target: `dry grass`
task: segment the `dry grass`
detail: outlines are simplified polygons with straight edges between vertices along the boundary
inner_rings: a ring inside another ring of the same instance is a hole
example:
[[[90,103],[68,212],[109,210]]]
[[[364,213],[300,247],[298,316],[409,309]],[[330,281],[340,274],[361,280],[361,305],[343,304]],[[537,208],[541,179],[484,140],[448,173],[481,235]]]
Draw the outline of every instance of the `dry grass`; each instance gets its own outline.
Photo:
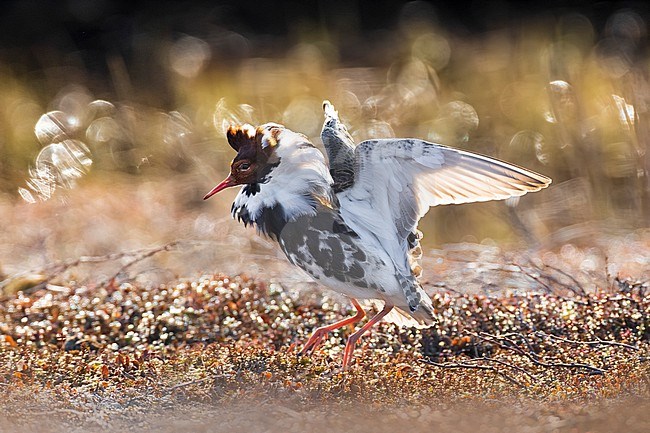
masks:
[[[350,329],[334,334],[312,358],[297,356],[297,347],[315,326],[352,313],[336,302],[319,305],[288,294],[277,284],[241,277],[207,275],[196,279],[149,288],[127,283],[94,288],[72,284],[32,289],[5,298],[1,305],[3,341],[0,353],[3,411],[12,414],[13,429],[38,426],[46,414],[54,414],[57,423],[75,425],[81,429],[142,427],[172,431],[206,427],[218,417],[217,431],[244,431],[254,427],[274,430],[331,428],[339,432],[347,422],[360,422],[365,430],[386,431],[406,423],[420,430],[433,423],[446,430],[489,425],[495,430],[530,426],[532,432],[552,427],[565,431],[597,428],[619,422],[621,415],[613,409],[617,401],[639,401],[639,410],[625,408],[641,422],[649,422],[643,401],[650,397],[648,352],[650,332],[650,298],[646,295],[647,285],[622,284],[617,293],[601,291],[574,298],[561,295],[562,287],[556,293],[497,296],[433,294],[440,325],[427,330],[401,329],[383,323],[359,346],[355,365],[349,372],[340,371],[341,348]],[[471,409],[472,416],[461,415]]]

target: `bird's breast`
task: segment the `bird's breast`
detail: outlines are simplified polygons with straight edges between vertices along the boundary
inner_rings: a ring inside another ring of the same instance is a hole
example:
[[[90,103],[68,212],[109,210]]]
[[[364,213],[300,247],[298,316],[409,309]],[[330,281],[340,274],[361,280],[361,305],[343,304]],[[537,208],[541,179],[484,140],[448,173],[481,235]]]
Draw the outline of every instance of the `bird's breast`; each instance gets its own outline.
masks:
[[[341,218],[337,211],[328,209],[319,212],[312,216],[306,216],[286,223],[279,237],[279,244],[290,261],[304,270],[314,278],[330,288],[356,298],[380,298],[390,285],[381,284],[382,275],[392,276],[387,282],[394,278],[390,264],[372,252],[357,234]]]
[[[268,207],[264,207],[252,214],[246,204],[238,204],[234,203],[231,211],[233,217],[246,226],[250,225],[254,225],[260,233],[267,235],[273,239],[278,240],[287,223],[287,219],[282,205],[278,203]]]

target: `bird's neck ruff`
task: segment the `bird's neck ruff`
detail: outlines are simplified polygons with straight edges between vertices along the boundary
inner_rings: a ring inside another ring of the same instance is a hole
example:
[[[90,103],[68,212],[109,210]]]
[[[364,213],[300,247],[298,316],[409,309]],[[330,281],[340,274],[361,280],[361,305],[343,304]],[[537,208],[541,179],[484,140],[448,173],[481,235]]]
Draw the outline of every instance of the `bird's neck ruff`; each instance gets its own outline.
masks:
[[[335,200],[331,188],[332,180],[322,154],[305,136],[283,128],[278,137],[274,152],[273,165],[268,167],[268,171],[260,182],[243,185],[232,206],[232,216],[246,225],[252,224],[262,233],[277,239],[286,224],[302,216],[315,215],[320,206],[332,207]]]

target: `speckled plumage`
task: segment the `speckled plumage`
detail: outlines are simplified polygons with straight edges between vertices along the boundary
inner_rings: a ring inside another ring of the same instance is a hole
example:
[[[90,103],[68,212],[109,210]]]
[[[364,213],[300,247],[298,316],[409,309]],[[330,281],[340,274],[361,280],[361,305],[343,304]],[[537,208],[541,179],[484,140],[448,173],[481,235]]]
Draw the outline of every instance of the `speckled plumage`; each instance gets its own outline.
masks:
[[[351,187],[354,183],[355,153],[356,146],[346,127],[340,120],[337,112],[329,101],[324,101],[323,106],[324,109],[325,119],[321,133],[321,138],[328,157],[329,170],[333,180],[332,189],[336,194]]]
[[[376,139],[355,145],[331,104],[326,102],[322,139],[331,162],[328,167],[322,153],[312,145],[306,137],[276,124],[267,124],[256,128],[246,125],[228,130],[228,141],[238,153],[232,164],[230,176],[207,194],[205,199],[229,186],[244,185],[232,204],[233,217],[277,241],[289,260],[327,287],[350,297],[358,313],[354,317],[317,329],[303,349],[305,353],[314,349],[326,333],[344,325],[358,322],[366,314],[355,299],[378,299],[384,301],[384,308],[349,339],[344,354],[343,366],[349,365],[355,343],[364,332],[394,309],[422,324],[434,324],[435,317],[431,301],[418,282],[421,269],[417,263],[421,253],[417,222],[434,205],[504,199],[544,188],[550,184],[550,179],[528,170],[487,157],[416,139]]]
[[[333,180],[332,189],[336,195],[354,186],[356,162],[356,157],[355,153],[356,145],[347,128],[340,120],[337,112],[332,104],[326,100],[323,104],[325,119],[321,133],[321,138],[328,157],[329,170]],[[422,252],[420,244],[422,233],[417,229],[408,235],[407,240],[409,244],[409,261],[413,274],[417,279],[421,274],[422,269],[419,263]]]

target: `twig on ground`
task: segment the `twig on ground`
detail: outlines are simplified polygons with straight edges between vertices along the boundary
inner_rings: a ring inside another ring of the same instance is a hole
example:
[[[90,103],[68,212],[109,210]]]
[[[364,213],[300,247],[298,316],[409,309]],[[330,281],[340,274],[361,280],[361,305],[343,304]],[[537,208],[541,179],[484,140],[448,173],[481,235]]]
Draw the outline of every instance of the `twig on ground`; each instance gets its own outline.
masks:
[[[491,371],[502,377],[508,381],[522,388],[526,388],[526,386],[511,376],[507,374],[493,366],[487,365],[476,364],[458,363],[438,363],[430,359],[420,359],[419,361],[426,364],[441,368],[450,369],[475,369],[482,370]]]
[[[50,281],[68,270],[79,266],[85,264],[101,263],[110,262],[126,258],[134,258],[119,268],[117,272],[103,284],[108,284],[116,279],[119,275],[127,270],[134,265],[161,252],[169,251],[177,247],[182,244],[190,245],[200,245],[208,242],[185,240],[176,240],[158,247],[146,248],[130,251],[109,254],[98,256],[82,256],[73,260],[68,260],[51,263],[38,271],[31,271],[13,275],[6,279],[0,282],[0,290],[12,281],[21,276],[32,274],[40,274],[44,275],[42,283],[28,288],[24,293],[30,293],[47,286]]]
[[[131,254],[136,256],[132,260],[125,264],[120,267],[103,285],[109,285],[113,284],[116,278],[127,270],[132,266],[161,252],[169,251],[177,246],[181,241],[174,241],[167,244],[154,248],[146,250],[141,250],[141,252],[137,254]]]
[[[535,351],[531,343],[524,333],[519,334],[521,335],[522,339],[528,350],[528,353],[535,357],[536,360],[539,360],[539,357]]]
[[[73,409],[67,408],[52,408],[47,411],[34,411],[30,412],[30,415],[43,416],[51,416],[53,412],[58,413],[62,413],[74,415],[80,417],[90,414],[86,412]]]
[[[478,333],[469,332],[478,338],[496,344],[503,349],[512,351],[529,359],[534,364],[541,367],[554,368],[561,368],[584,369],[589,371],[593,374],[604,374],[605,371],[597,367],[588,364],[576,363],[552,362],[540,361],[537,355],[525,351],[509,338],[504,336],[496,336],[484,332]],[[507,344],[503,344],[504,340]]]
[[[578,287],[579,291],[579,293],[578,293],[574,290],[573,289],[574,293],[579,294],[579,295],[583,297],[587,297],[588,296],[586,291],[579,281],[574,277],[568,273],[560,269],[550,265],[546,264],[544,264],[545,267],[553,270],[570,279]],[[569,287],[571,291],[570,286],[566,286],[564,287]]]
[[[497,363],[506,367],[511,368],[524,374],[532,380],[536,381],[539,379],[530,372],[521,367],[507,362],[499,359],[484,357],[475,359],[478,360]]]
[[[542,281],[541,276],[543,275],[538,276],[534,275],[530,270],[523,269],[525,268],[520,265],[516,264],[513,264],[513,266],[517,267],[522,273],[532,279],[538,283],[545,289],[546,293],[550,294],[554,294],[555,292],[549,285]]]
[[[588,298],[587,292],[577,279],[564,271],[551,265],[543,264],[544,268],[550,269],[560,274],[569,279],[574,283],[576,288],[569,284],[564,283],[554,276],[549,274],[528,259],[529,265],[526,267],[515,263],[511,264],[527,276],[540,284],[550,293],[556,294],[556,290],[541,280],[544,279],[551,283],[555,284],[572,292],[576,296],[589,299]],[[535,271],[540,275],[535,275],[534,271]]]
[[[619,342],[604,340],[598,338],[592,341],[585,341],[573,340],[560,337],[540,331],[536,331],[535,334],[545,338],[549,338],[555,340],[573,344],[595,346],[599,345],[608,346],[614,346],[623,347],[632,350],[637,351],[640,349],[631,345]]]
[[[176,391],[183,388],[193,385],[201,384],[211,380],[215,380],[219,378],[226,378],[231,376],[224,374],[215,374],[201,378],[189,381],[174,385],[164,390],[158,398],[172,395]],[[128,400],[125,406],[128,406],[134,402],[145,399],[147,396],[144,395],[140,396],[135,396]]]
[[[211,376],[207,376],[203,378],[189,381],[175,385],[167,389],[164,393],[164,395],[170,395],[175,391],[179,389],[187,387],[192,385],[201,384],[211,379],[213,380],[219,377],[223,377],[223,375],[218,374]]]

